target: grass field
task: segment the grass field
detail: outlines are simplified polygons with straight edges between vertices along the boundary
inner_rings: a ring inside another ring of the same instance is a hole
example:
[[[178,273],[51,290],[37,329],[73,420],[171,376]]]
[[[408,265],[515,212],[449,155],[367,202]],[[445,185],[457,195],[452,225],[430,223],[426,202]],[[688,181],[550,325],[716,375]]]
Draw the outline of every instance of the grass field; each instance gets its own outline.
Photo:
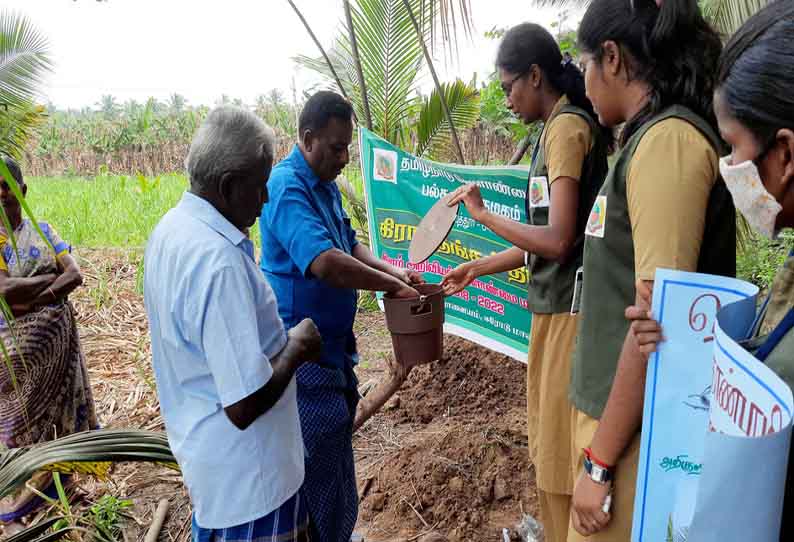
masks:
[[[28,178],[28,200],[37,219],[51,224],[61,236],[75,247],[97,248],[116,247],[127,248],[144,247],[149,235],[162,216],[177,203],[188,186],[187,176],[180,174],[166,174],[155,177],[133,176],[99,176],[92,178],[69,177],[65,178]],[[363,188],[357,166],[348,168],[345,173],[359,196],[363,199]],[[252,240],[259,246],[259,231],[257,225],[251,229]],[[362,227],[353,215],[354,225]]]
[[[88,179],[82,178],[28,178],[28,200],[36,217],[53,225],[64,238],[75,247],[121,247],[128,248],[144,246],[149,234],[165,212],[176,204],[189,184],[184,175],[163,175],[155,178],[118,176],[105,176]]]
[[[76,248],[102,248],[111,247],[130,248],[143,247],[151,231],[166,211],[176,204],[189,184],[186,176],[179,174],[167,174],[156,177],[130,176],[100,176],[93,178],[28,178],[28,199],[37,218],[53,225],[63,237]],[[794,234],[786,232],[778,242],[771,242],[758,238],[752,239],[746,247],[737,254],[738,276],[764,287],[770,283],[788,251],[794,244]],[[359,198],[363,199],[363,189],[358,167],[348,167],[345,173]],[[366,228],[361,217],[362,209],[357,213],[346,204],[357,229]],[[257,225],[250,230],[253,240],[259,247],[259,229]]]

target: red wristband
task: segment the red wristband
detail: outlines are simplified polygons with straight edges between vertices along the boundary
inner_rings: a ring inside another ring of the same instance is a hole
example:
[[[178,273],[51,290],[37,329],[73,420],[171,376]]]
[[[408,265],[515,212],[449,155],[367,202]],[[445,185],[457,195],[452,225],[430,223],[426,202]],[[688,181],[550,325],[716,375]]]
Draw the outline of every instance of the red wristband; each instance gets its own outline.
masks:
[[[593,453],[591,447],[583,448],[584,455],[593,463],[603,468],[609,470],[613,470],[614,466],[602,461],[596,457]]]

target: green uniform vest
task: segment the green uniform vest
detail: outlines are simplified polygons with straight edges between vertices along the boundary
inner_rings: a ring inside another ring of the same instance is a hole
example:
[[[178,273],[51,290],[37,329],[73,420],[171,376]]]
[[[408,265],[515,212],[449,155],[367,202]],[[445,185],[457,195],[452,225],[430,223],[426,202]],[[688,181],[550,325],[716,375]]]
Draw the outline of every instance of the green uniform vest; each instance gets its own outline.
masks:
[[[535,314],[556,314],[569,312],[571,308],[576,271],[582,265],[584,241],[584,229],[591,207],[603,183],[608,170],[607,155],[607,143],[598,125],[585,110],[571,105],[563,105],[555,116],[547,122],[547,127],[556,116],[563,114],[574,114],[584,119],[589,125],[593,144],[591,149],[585,158],[579,183],[579,197],[576,232],[579,232],[568,258],[563,263],[545,259],[533,254],[529,256],[528,267],[530,274],[528,293],[528,310]],[[529,223],[538,226],[548,225],[550,204],[550,189],[543,145],[543,134],[534,147],[526,200],[526,211]],[[541,203],[541,205],[532,205],[533,199]]]
[[[678,118],[686,121],[697,128],[721,155],[723,143],[707,122],[686,108],[676,105],[667,109],[641,126],[623,147],[610,171],[593,208],[587,228],[584,251],[584,273],[578,338],[573,360],[570,395],[571,400],[579,410],[596,419],[601,417],[611,389],[619,357],[629,326],[624,314],[625,308],[635,302],[635,255],[626,189],[627,172],[638,145],[648,130],[658,123],[671,118]],[[707,207],[704,232],[697,268],[699,272],[735,277],[736,261],[736,220],[734,204],[724,182],[720,177],[712,189]],[[659,235],[666,235],[661,224]]]
[[[782,267],[777,273],[771,286],[768,303],[764,304],[758,324],[752,332],[753,337],[742,345],[748,350],[754,352],[768,339],[772,331],[778,326],[785,316],[794,306],[794,250],[786,259]],[[791,328],[767,356],[765,363],[773,371],[794,390],[794,328]]]

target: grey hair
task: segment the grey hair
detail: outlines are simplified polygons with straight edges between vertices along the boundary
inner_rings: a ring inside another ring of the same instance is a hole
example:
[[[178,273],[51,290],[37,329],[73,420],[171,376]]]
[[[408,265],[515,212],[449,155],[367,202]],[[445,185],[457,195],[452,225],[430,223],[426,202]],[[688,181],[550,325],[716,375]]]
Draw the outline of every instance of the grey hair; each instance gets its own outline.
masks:
[[[255,171],[274,158],[274,135],[272,129],[250,111],[235,106],[221,106],[210,112],[195,134],[185,164],[192,188],[202,191],[215,187],[225,174],[243,174]]]

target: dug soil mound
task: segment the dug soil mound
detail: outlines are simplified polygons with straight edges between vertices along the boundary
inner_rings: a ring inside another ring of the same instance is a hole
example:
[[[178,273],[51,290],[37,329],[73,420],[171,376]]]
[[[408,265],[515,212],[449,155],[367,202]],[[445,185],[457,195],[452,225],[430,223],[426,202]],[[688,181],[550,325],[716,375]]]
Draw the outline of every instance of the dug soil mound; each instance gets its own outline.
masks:
[[[463,419],[475,419],[479,422],[498,420],[519,407],[526,408],[526,366],[506,356],[500,355],[463,339],[446,335],[444,358],[436,363],[415,368],[412,372],[400,395],[401,410],[397,414],[399,421],[427,424],[439,416]],[[523,427],[517,429],[524,431]]]
[[[439,363],[415,369],[400,395],[397,405],[386,414],[400,427],[409,428],[401,448],[391,453],[375,472],[369,472],[362,485],[361,519],[374,522],[393,535],[392,540],[411,540],[410,533],[438,532],[450,541],[501,540],[501,527],[513,528],[525,513],[536,513],[534,475],[527,457],[525,378],[526,366],[461,339],[446,337],[445,356]]]

